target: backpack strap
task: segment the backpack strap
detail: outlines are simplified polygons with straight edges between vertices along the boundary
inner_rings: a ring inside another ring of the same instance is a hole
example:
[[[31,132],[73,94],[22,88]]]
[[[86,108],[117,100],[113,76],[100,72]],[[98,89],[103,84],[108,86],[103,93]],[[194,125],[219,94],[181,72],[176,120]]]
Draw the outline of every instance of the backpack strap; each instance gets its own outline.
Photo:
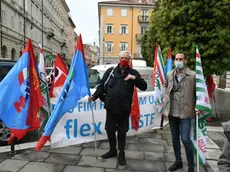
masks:
[[[115,69],[116,68],[112,68],[112,69],[104,84],[104,88],[105,88],[108,82],[113,74],[113,73]]]

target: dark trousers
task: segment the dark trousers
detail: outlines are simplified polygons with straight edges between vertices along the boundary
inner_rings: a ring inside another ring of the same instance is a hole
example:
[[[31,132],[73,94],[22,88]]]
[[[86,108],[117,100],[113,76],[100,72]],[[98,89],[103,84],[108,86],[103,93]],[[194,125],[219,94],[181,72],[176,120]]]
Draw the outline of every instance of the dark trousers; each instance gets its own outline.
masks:
[[[116,151],[116,133],[117,131],[118,147],[118,148],[120,152],[124,152],[125,148],[126,140],[126,133],[128,132],[129,128],[129,113],[125,113],[119,112],[121,113],[116,113],[109,111],[107,111],[106,118],[105,130],[106,130],[110,146],[110,150],[115,151]]]
[[[194,168],[194,157],[192,141],[190,139],[191,121],[191,119],[181,119],[178,117],[174,117],[170,115],[169,116],[169,121],[172,137],[173,146],[176,159],[176,161],[182,161],[181,155],[180,136],[181,135],[182,142],[185,148],[186,155],[189,167]]]

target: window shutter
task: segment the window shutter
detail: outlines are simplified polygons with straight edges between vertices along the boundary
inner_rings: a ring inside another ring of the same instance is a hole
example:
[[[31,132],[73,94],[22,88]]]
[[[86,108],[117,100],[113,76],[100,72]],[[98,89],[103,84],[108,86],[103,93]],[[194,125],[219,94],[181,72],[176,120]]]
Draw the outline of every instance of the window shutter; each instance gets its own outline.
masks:
[[[120,26],[120,29],[119,34],[122,34],[122,26]]]
[[[108,52],[107,49],[107,43],[105,43],[105,48],[104,52]]]
[[[128,51],[128,43],[126,43],[125,46],[126,46],[125,50]]]
[[[107,33],[107,25],[105,25],[105,33]]]
[[[128,26],[126,26],[126,34],[128,34]]]
[[[114,52],[114,44],[111,44],[111,52]]]
[[[121,49],[122,45],[120,42],[119,46],[119,50],[122,51],[122,47]]]
[[[114,26],[112,26],[112,34],[114,34]]]

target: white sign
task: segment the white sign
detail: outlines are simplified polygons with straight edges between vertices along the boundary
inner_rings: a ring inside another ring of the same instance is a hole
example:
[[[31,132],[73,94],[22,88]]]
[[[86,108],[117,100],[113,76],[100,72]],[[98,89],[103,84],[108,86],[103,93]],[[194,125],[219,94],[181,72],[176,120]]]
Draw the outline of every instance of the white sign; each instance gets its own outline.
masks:
[[[94,126],[96,129],[96,134],[97,140],[107,139],[106,131],[104,129],[106,117],[106,111],[104,108],[104,104],[99,99],[92,103],[92,108],[94,113],[95,119],[95,124],[93,124],[92,113],[90,108],[90,104],[88,101],[88,97],[86,97],[79,101],[77,107],[65,114],[60,120],[51,136],[51,148],[63,147],[66,146],[79,144],[94,141]],[[137,131],[131,127],[131,117],[130,120],[130,128],[127,134],[128,136],[140,134],[151,130],[152,129],[160,128],[161,116],[155,112],[153,104],[154,102],[154,91],[150,92],[138,92],[139,101],[140,109],[140,121],[139,123],[140,127],[138,131]]]

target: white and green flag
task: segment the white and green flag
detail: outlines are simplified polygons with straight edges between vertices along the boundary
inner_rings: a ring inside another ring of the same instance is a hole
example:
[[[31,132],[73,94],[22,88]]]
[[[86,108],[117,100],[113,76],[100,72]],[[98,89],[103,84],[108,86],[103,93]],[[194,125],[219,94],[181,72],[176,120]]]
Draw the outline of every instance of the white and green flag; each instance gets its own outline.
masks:
[[[196,120],[194,119],[192,123],[191,135],[191,139],[193,143],[194,149],[194,153],[199,156],[199,164],[203,166],[206,162],[206,155],[205,157],[206,149],[206,137],[207,135],[206,130],[206,126],[207,124],[206,119],[210,117],[212,114],[212,110],[210,102],[206,84],[203,73],[202,65],[201,60],[201,55],[200,57],[198,46],[196,48],[196,109],[202,111],[202,115],[199,115],[198,120],[198,129],[196,124]]]
[[[156,109],[161,115],[163,112],[163,101],[162,101],[165,90],[164,88],[165,80],[164,65],[163,57],[162,57],[160,45],[156,44],[155,56],[154,61],[154,69],[153,73],[152,84],[154,87],[154,104],[156,108]]]
[[[39,112],[40,124],[39,135],[41,135],[45,126],[47,121],[48,121],[48,118],[51,113],[50,99],[49,94],[48,83],[47,85],[46,75],[45,64],[44,57],[41,44],[39,42],[39,66],[38,64],[39,72],[40,86],[42,94],[43,99],[43,103],[42,107],[41,107]]]

